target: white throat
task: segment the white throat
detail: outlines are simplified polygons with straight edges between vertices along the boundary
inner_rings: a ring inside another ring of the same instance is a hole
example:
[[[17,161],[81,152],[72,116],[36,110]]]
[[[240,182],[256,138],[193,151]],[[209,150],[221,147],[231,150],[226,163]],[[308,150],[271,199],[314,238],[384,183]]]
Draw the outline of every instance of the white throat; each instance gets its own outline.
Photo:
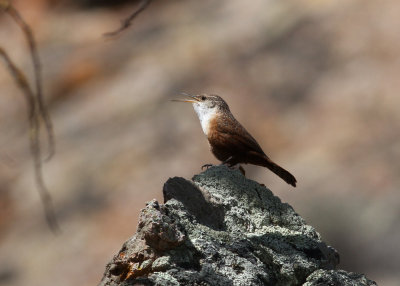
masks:
[[[199,119],[202,127],[203,132],[208,136],[211,119],[212,120],[217,114],[217,108],[209,108],[200,103],[193,103],[193,107],[198,116]]]

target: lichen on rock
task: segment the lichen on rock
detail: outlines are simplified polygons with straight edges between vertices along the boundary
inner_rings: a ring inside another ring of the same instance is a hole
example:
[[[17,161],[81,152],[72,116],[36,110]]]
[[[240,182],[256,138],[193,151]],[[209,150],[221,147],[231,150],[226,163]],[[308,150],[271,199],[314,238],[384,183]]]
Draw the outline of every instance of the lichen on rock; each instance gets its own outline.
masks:
[[[105,275],[99,285],[294,285],[376,285],[374,281],[368,280],[365,276],[335,269],[339,261],[338,253],[322,241],[320,235],[297,214],[290,205],[284,203],[267,188],[254,181],[247,179],[238,171],[222,166],[215,166],[196,176],[190,181],[177,177],[169,179],[163,187],[164,205],[153,200],[141,211],[137,233],[124,244],[121,250],[106,267]],[[332,282],[340,284],[323,284]]]

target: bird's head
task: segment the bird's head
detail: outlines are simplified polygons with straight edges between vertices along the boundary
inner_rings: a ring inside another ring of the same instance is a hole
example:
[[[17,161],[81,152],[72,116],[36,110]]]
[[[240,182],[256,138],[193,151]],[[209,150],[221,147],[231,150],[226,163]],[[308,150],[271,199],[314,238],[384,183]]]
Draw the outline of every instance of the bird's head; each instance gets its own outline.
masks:
[[[216,95],[208,95],[204,94],[198,95],[192,95],[184,93],[181,94],[187,97],[187,99],[175,99],[172,101],[187,102],[192,103],[193,106],[197,114],[203,114],[216,113],[220,112],[229,111],[229,108],[227,104],[220,96]]]

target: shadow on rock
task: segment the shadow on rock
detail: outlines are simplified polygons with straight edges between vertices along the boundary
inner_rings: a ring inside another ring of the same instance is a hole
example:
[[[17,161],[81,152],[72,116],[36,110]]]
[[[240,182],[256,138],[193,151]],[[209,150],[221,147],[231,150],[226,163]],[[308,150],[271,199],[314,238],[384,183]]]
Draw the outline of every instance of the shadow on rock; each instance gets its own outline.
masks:
[[[163,191],[164,199],[164,204],[171,199],[175,199],[183,204],[186,209],[198,222],[215,230],[225,230],[224,219],[225,213],[223,208],[211,203],[209,194],[198,187],[192,182],[180,177],[175,177],[169,179],[164,185]]]

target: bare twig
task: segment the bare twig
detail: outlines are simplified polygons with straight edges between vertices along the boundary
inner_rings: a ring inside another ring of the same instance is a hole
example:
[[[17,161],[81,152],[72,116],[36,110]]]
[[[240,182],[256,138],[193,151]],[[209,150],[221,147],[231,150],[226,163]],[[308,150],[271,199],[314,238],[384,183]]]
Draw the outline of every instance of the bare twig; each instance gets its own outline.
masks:
[[[153,1],[151,0],[142,0],[140,4],[139,5],[138,9],[133,12],[129,17],[121,21],[121,26],[117,30],[103,34],[103,36],[108,37],[113,37],[119,34],[125,30],[132,25],[133,20],[143,11],[147,8],[147,6]]]
[[[34,161],[35,178],[36,180],[40,196],[43,203],[47,221],[53,232],[59,232],[59,227],[54,212],[51,197],[44,183],[42,173],[42,166],[40,145],[39,138],[40,123],[38,113],[38,105],[34,93],[30,87],[26,78],[23,73],[15,65],[4,50],[0,46],[0,54],[7,66],[10,73],[14,79],[16,84],[22,91],[27,103],[28,111],[28,119],[30,127],[30,146]]]
[[[22,30],[27,40],[31,56],[34,72],[36,92],[36,96],[39,109],[39,114],[45,122],[47,134],[49,151],[46,160],[48,160],[54,155],[55,151],[55,144],[53,128],[51,120],[46,108],[43,97],[42,84],[42,79],[41,66],[38,52],[36,46],[35,40],[31,29],[23,19],[17,10],[9,3],[5,10],[14,20]]]
[[[40,131],[40,117],[44,120],[48,136],[50,152],[50,158],[54,151],[54,139],[52,125],[46,107],[43,102],[41,83],[41,72],[39,59],[33,35],[31,29],[23,20],[15,8],[6,0],[0,0],[0,9],[8,13],[20,27],[23,31],[27,39],[34,67],[36,94],[31,88],[23,72],[17,68],[4,49],[0,48],[0,56],[4,61],[17,86],[20,88],[26,100],[28,109],[27,108],[30,131],[30,147],[33,158],[34,165],[35,179],[38,190],[44,209],[47,222],[50,228],[54,233],[58,233],[60,229],[57,222],[50,194],[47,189],[43,180],[41,152],[39,139]]]

